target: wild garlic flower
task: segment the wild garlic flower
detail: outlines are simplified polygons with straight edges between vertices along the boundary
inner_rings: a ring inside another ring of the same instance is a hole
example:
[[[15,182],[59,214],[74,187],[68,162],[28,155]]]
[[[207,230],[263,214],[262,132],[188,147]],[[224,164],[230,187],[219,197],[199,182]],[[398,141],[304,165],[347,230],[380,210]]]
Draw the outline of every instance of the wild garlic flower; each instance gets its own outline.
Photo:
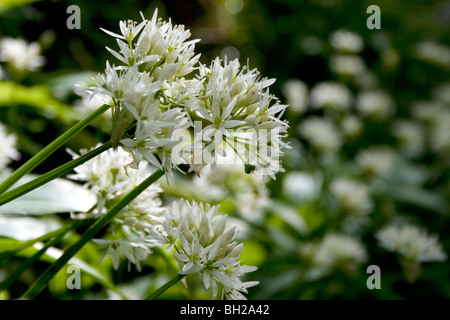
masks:
[[[450,68],[450,47],[439,42],[429,39],[423,40],[417,43],[414,47],[414,53],[417,58],[423,61],[443,67],[447,69]]]
[[[347,55],[338,54],[331,56],[329,64],[331,71],[338,75],[349,77],[355,77],[359,76],[363,74],[366,68],[364,61],[360,56],[354,55]]]
[[[159,238],[162,244],[169,244],[168,249],[175,247],[176,249],[174,256],[180,268],[179,274],[196,274],[203,282],[205,288],[211,289],[212,297],[216,297],[219,291],[219,284],[222,288],[222,296],[228,299],[246,299],[242,293],[247,293],[247,288],[257,285],[257,281],[242,282],[240,277],[249,272],[256,271],[256,267],[244,266],[239,258],[244,246],[235,241],[236,233],[235,227],[230,229],[226,228],[227,215],[217,215],[218,206],[211,207],[196,203],[192,203],[182,200],[173,203],[171,207],[166,211],[161,227],[156,230],[153,239]]]
[[[414,157],[422,154],[424,150],[425,146],[425,135],[424,128],[418,123],[408,120],[399,120],[395,122],[394,121],[392,130],[394,136],[398,141],[400,145],[400,149],[408,156]]]
[[[362,121],[358,116],[350,114],[349,114],[345,116],[344,116],[340,124],[340,128],[344,134],[344,135],[348,137],[353,137],[351,138],[358,136],[362,131],[364,125]]]
[[[268,194],[263,177],[258,175],[251,175],[245,174],[244,163],[226,163],[222,164],[213,171],[211,166],[204,167],[199,173],[193,177],[192,185],[193,189],[200,199],[207,202],[215,202],[225,200],[230,200],[236,203],[238,213],[249,220],[255,220],[263,218],[263,208],[268,202]]]
[[[353,273],[368,259],[367,251],[363,244],[357,239],[343,234],[329,233],[318,242],[309,243],[301,247],[300,251],[301,255],[308,259],[309,259],[311,267],[305,276],[311,280],[316,280],[316,279],[327,275],[338,269],[348,273]]]
[[[16,136],[12,134],[8,134],[4,125],[0,122],[0,173],[2,173],[6,168],[12,160],[19,160],[20,156],[16,149]]]
[[[102,245],[108,245],[108,248],[105,253],[102,257],[99,263],[103,261],[106,257],[110,256],[112,259],[114,269],[118,269],[121,258],[125,257],[129,262],[135,264],[138,270],[141,270],[141,266],[140,263],[146,259],[151,252],[148,246],[142,243],[137,242],[133,242],[121,239],[114,240],[98,239],[93,239],[93,242]]]
[[[146,162],[139,163],[139,167],[132,167],[133,160],[132,156],[121,148],[111,149],[88,161],[75,169],[75,174],[69,175],[71,179],[85,181],[85,187],[97,196],[97,206],[89,213],[72,215],[74,219],[96,218],[107,212],[117,201],[120,197],[130,192],[151,174],[151,169]],[[111,255],[114,267],[118,267],[119,256],[123,256],[140,269],[139,262],[145,259],[154,243],[147,241],[146,237],[159,223],[164,210],[159,194],[161,190],[158,184],[153,184],[131,202],[111,221],[107,238],[113,239],[95,239],[96,243],[109,245],[106,255]],[[79,156],[72,153],[74,158]],[[82,150],[82,154],[88,150]]]
[[[282,87],[282,91],[287,100],[289,104],[289,108],[288,110],[296,114],[300,114],[306,111],[308,102],[308,89],[305,83],[297,79],[291,79],[286,81]]]
[[[385,119],[393,114],[395,110],[395,103],[391,96],[386,92],[377,90],[375,91],[368,91],[360,93],[357,97],[356,106],[358,111],[364,116],[379,120],[380,119]]]
[[[330,36],[330,42],[333,48],[339,52],[348,53],[357,53],[361,51],[364,47],[364,43],[362,37],[357,33],[344,29],[340,29],[333,32]]]
[[[313,147],[320,151],[335,151],[342,145],[343,141],[342,137],[337,127],[329,120],[325,118],[315,117],[310,117],[305,120],[299,125],[299,129],[300,135],[306,139]]]
[[[375,146],[367,149],[360,150],[356,156],[356,162],[362,170],[371,175],[379,176],[380,177],[384,177],[391,173],[395,166],[396,156],[395,151],[390,148],[386,146]]]
[[[422,262],[445,261],[447,256],[438,240],[438,237],[434,235],[429,235],[426,230],[422,230],[418,226],[412,225],[389,225],[377,232],[376,237],[379,241],[380,245],[387,250],[395,252],[403,256],[408,259],[418,263]]]
[[[173,25],[158,18],[156,10],[151,20],[144,19],[140,24],[130,21],[120,23],[121,34],[103,30],[118,40],[119,52],[107,48],[122,64],[116,67],[107,62],[105,73],[98,75],[95,80],[96,86],[90,89],[90,95],[102,94],[106,98],[104,102],[112,106],[113,129],[112,142],[123,146],[132,153],[136,161],[146,161],[170,174],[181,165],[188,165],[191,171],[197,171],[207,164],[215,165],[218,155],[224,155],[223,144],[230,144],[246,165],[246,172],[257,172],[274,177],[275,172],[283,171],[279,159],[287,145],[282,140],[286,134],[287,124],[280,119],[286,106],[280,104],[267,88],[276,80],[261,79],[256,69],[241,68],[238,60],[223,63],[218,59],[214,60],[209,67],[198,64],[199,55],[194,54],[196,40],[189,40],[190,32],[181,25]],[[127,128],[136,125],[134,134],[121,139]]]
[[[336,82],[326,81],[328,82],[321,82],[317,84],[311,89],[310,98],[310,105],[315,109],[327,108],[334,109],[340,111],[345,111],[349,109],[351,105],[353,100],[353,96],[350,90],[343,84]]]
[[[0,61],[5,61],[13,69],[21,71],[35,71],[44,65],[45,61],[44,57],[39,54],[41,50],[40,45],[36,42],[28,43],[22,39],[15,39],[7,37],[0,40]]]
[[[345,214],[350,214],[362,215],[370,213],[372,206],[372,202],[369,195],[369,191],[367,186],[357,181],[351,180],[347,178],[340,178],[333,181],[330,186],[330,190],[333,195],[337,198],[339,205],[341,211]]]
[[[265,174],[270,174],[274,179],[274,173],[283,170],[279,164],[279,158],[283,154],[282,149],[288,145],[281,140],[286,136],[287,123],[280,119],[287,105],[281,105],[274,96],[269,93],[268,87],[275,82],[275,79],[261,79],[257,69],[251,70],[247,67],[241,67],[237,59],[223,62],[218,58],[213,61],[209,67],[202,65],[199,69],[198,101],[196,105],[188,105],[191,116],[202,121],[206,125],[196,137],[196,141],[203,143],[205,148],[211,152],[212,156],[208,159],[202,159],[207,162],[200,165],[213,164],[217,161],[217,155],[224,155],[223,144],[232,145],[243,162],[254,170],[266,170]],[[193,168],[200,167],[196,163]]]

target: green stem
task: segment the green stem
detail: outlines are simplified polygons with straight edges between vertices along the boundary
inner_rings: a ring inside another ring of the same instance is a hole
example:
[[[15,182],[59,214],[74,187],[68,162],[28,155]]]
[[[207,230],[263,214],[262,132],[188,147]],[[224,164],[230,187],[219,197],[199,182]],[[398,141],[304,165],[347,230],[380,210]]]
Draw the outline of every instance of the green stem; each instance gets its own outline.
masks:
[[[15,255],[19,252],[29,247],[38,242],[40,242],[45,241],[51,238],[56,237],[62,233],[66,233],[68,229],[69,230],[78,227],[78,224],[74,223],[69,225],[48,233],[40,237],[25,242],[17,246],[15,249],[6,251],[1,253],[0,256],[0,261],[7,259]],[[85,223],[84,220],[83,223]]]
[[[97,148],[51,171],[10,191],[0,195],[0,206],[9,202],[39,187],[57,178],[70,172],[75,168],[98,155],[107,150],[111,148],[113,145],[111,141],[109,141]]]
[[[83,235],[80,240],[67,249],[62,256],[45,271],[31,286],[24,294],[23,298],[33,299],[45,288],[47,284],[58,271],[88,242],[102,229],[124,208],[148,187],[162,176],[164,175],[164,171],[158,170],[142,182],[123,198],[107,213],[93,223]]]
[[[179,281],[183,279],[186,275],[187,274],[178,274],[178,275],[162,286],[145,299],[146,300],[155,300],[163,293]]]
[[[47,251],[47,249],[55,245],[60,242],[60,241],[68,231],[73,228],[82,224],[78,221],[74,223],[66,226],[67,227],[62,228],[60,233],[54,238],[46,243],[46,245],[23,263],[2,283],[0,285],[0,289],[5,289],[9,287],[18,277],[36,261]]]
[[[31,171],[53,153],[63,145],[71,138],[76,134],[82,130],[91,122],[97,118],[106,111],[110,108],[110,105],[104,104],[99,108],[85,118],[80,121],[70,129],[63,134],[55,140],[24,164],[5,180],[0,184],[0,195],[6,191],[22,177]]]

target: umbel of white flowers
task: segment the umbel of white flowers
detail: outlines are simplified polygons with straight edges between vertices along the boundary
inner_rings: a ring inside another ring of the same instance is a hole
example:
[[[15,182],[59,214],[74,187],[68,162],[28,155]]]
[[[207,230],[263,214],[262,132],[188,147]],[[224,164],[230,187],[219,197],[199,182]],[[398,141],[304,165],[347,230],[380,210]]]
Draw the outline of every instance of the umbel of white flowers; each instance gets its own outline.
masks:
[[[209,164],[214,167],[218,156],[226,153],[225,149],[236,153],[243,162],[247,173],[254,172],[275,178],[274,174],[283,170],[279,159],[287,145],[282,140],[286,135],[288,124],[280,119],[287,106],[280,104],[276,97],[270,94],[268,88],[276,80],[261,78],[258,71],[247,66],[241,67],[238,60],[229,61],[213,60],[209,66],[198,64],[199,56],[194,51],[196,40],[188,40],[191,33],[182,26],[158,19],[156,10],[151,20],[144,19],[140,24],[132,21],[120,21],[120,34],[104,30],[108,34],[115,37],[119,48],[118,52],[107,48],[121,64],[117,66],[106,63],[105,73],[94,78],[96,85],[88,90],[92,96],[100,93],[105,103],[112,105],[113,123],[112,141],[125,147],[133,156],[136,162],[145,160],[170,174],[182,164],[196,171]],[[135,132],[122,139],[127,128],[135,124]]]
[[[180,267],[179,274],[197,274],[207,289],[211,289],[213,299],[217,296],[219,283],[222,285],[222,298],[233,299],[246,299],[242,293],[247,293],[247,288],[257,285],[258,281],[241,282],[240,276],[256,270],[256,267],[242,265],[242,261],[239,258],[244,246],[235,241],[236,232],[235,227],[227,229],[226,225],[227,215],[217,215],[218,206],[212,206],[188,202],[184,200],[176,201],[166,212],[162,224],[154,229],[150,236],[157,243],[168,244],[167,249],[176,248],[174,256]]]

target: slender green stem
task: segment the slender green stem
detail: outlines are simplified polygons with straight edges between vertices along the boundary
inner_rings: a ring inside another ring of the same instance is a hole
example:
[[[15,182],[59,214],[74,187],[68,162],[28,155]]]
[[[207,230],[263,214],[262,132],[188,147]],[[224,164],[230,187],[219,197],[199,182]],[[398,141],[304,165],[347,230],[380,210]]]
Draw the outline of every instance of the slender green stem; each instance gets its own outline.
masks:
[[[72,171],[76,167],[91,159],[105,151],[111,148],[113,145],[111,141],[109,141],[97,148],[53,170],[35,179],[16,188],[1,195],[0,196],[0,206],[9,202],[39,187],[51,181]]]
[[[62,256],[45,271],[31,286],[24,294],[23,298],[33,299],[44,289],[47,284],[58,271],[68,263],[71,258],[89,241],[114,218],[114,216],[124,208],[141,193],[153,183],[159,179],[160,177],[164,175],[164,171],[158,170],[146,179],[125,196],[107,213],[93,223],[83,235],[80,240],[67,249]]]
[[[70,129],[63,134],[55,140],[24,164],[5,180],[0,184],[0,195],[6,191],[22,177],[31,171],[53,153],[63,145],[71,138],[76,134],[82,130],[91,122],[97,118],[106,111],[110,108],[110,105],[104,104],[99,108],[85,118],[80,121]]]
[[[163,293],[179,281],[183,279],[186,275],[187,274],[179,274],[158,289],[145,299],[146,300],[155,300]]]
[[[79,226],[78,223],[73,223],[56,230],[55,230],[35,239],[30,240],[23,243],[19,245],[14,249],[10,250],[0,253],[0,261],[7,259],[15,255],[19,252],[29,247],[38,242],[46,241],[47,240],[57,236],[62,233],[66,233],[67,231],[75,228]],[[87,223],[83,219],[82,223]]]
[[[0,285],[0,289],[6,289],[27,269],[44,254],[47,250],[49,248],[60,242],[60,241],[68,231],[74,227],[81,225],[80,221],[75,222],[75,223],[68,225],[61,229],[61,232],[54,238],[48,241],[45,246],[24,262],[2,283]]]

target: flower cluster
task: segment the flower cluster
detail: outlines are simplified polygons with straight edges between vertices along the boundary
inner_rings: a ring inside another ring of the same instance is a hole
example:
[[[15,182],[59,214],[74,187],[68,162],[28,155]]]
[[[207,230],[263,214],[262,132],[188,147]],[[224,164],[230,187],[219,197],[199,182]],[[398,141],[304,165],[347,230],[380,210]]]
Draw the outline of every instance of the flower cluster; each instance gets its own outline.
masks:
[[[7,37],[0,40],[0,61],[5,61],[11,69],[21,71],[35,71],[44,65],[45,61],[44,57],[39,54],[41,50],[40,45],[36,42],[28,43],[22,39],[16,39]]]
[[[242,293],[247,293],[247,288],[257,285],[257,281],[242,282],[239,277],[256,269],[256,267],[244,266],[239,258],[243,248],[243,244],[239,244],[235,239],[236,235],[236,227],[226,229],[227,215],[217,215],[218,206],[212,207],[180,200],[174,202],[170,208],[166,211],[161,225],[156,228],[152,237],[158,243],[168,245],[168,251],[174,246],[176,250],[174,256],[180,267],[179,274],[196,274],[203,282],[205,287],[211,290],[213,299],[218,295],[219,283],[222,287],[222,296],[228,299],[246,299]]]
[[[378,238],[380,245],[390,251],[395,252],[415,262],[423,262],[442,261],[446,260],[447,256],[438,240],[437,236],[432,235],[428,235],[426,231],[421,229],[414,225],[388,225],[379,231],[376,236]]]
[[[190,32],[181,25],[175,25],[158,19],[156,10],[151,20],[144,19],[140,24],[130,21],[120,23],[121,34],[103,30],[116,38],[120,51],[107,48],[121,63],[118,67],[107,62],[105,73],[97,76],[95,80],[96,86],[89,89],[91,96],[102,94],[105,103],[112,106],[113,129],[112,142],[125,146],[137,161],[145,160],[170,174],[181,165],[188,165],[191,171],[200,169],[208,164],[215,165],[218,155],[224,155],[223,145],[229,145],[240,157],[245,164],[248,172],[256,172],[273,177],[275,173],[282,170],[279,158],[287,145],[282,140],[286,134],[287,124],[280,119],[286,107],[270,94],[268,88],[275,80],[261,79],[258,71],[247,66],[241,67],[238,60],[229,61],[213,60],[210,66],[198,64],[199,55],[194,52],[196,40],[189,40]],[[126,137],[122,138],[127,129],[135,125],[135,130]]]
[[[125,195],[131,191],[148,176],[152,173],[148,164],[143,162],[134,168],[129,165],[134,162],[130,154],[119,147],[117,150],[111,149],[88,161],[75,169],[75,174],[68,176],[74,180],[85,181],[85,187],[97,197],[97,205],[88,213],[73,215],[75,219],[97,218],[108,211],[117,201],[121,196]],[[161,190],[157,184],[153,184],[143,192],[120,212],[115,217],[110,224],[108,239],[99,239],[93,240],[100,244],[110,245],[104,257],[112,255],[114,267],[119,268],[119,258],[121,254],[140,269],[140,261],[145,260],[153,245],[144,238],[157,224],[164,211],[159,195]],[[75,159],[79,155],[73,154]],[[82,150],[82,154],[88,150]]]

